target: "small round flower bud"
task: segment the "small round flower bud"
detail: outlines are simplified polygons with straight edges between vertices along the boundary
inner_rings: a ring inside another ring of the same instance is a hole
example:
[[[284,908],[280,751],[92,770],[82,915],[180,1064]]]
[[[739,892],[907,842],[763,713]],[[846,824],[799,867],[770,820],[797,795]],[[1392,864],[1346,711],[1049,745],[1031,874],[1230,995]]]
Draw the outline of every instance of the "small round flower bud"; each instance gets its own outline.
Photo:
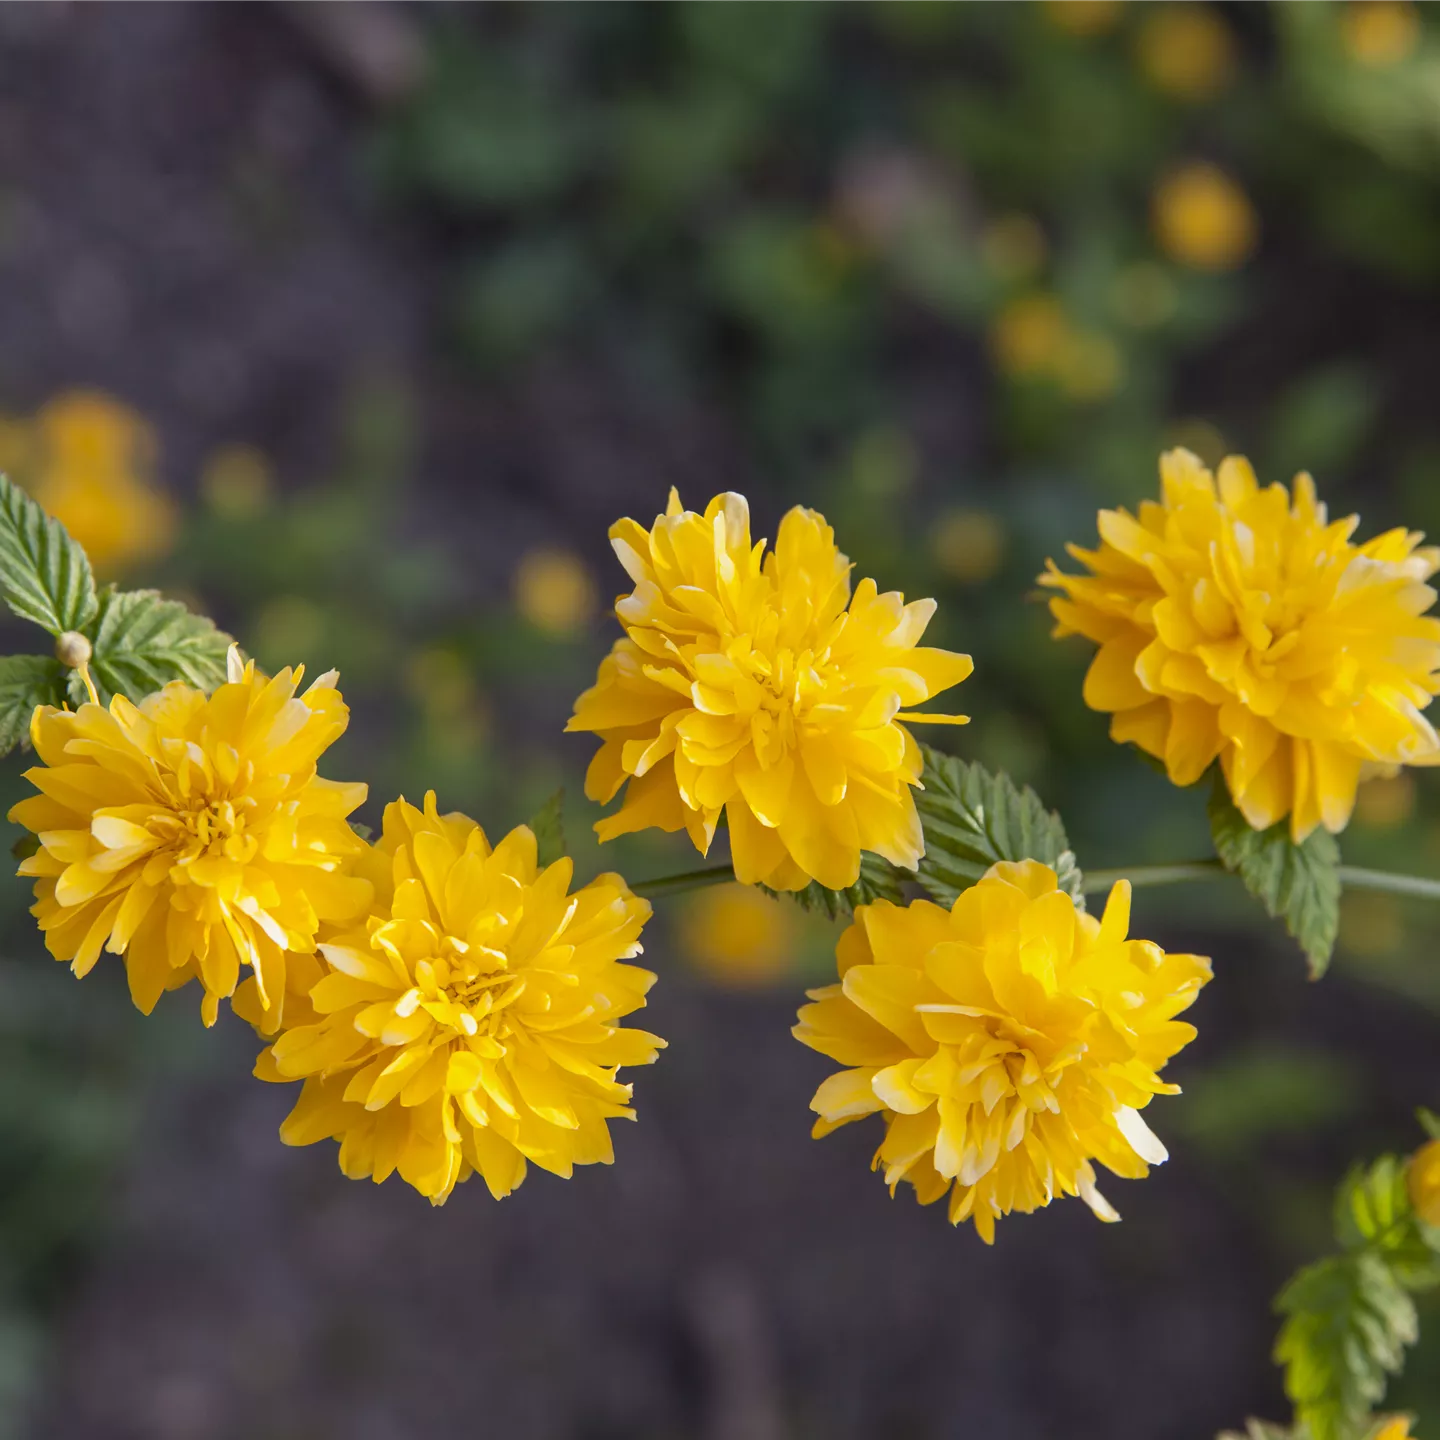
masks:
[[[93,652],[91,642],[84,634],[74,631],[65,631],[58,637],[55,648],[56,658],[69,669],[79,669],[91,660]]]

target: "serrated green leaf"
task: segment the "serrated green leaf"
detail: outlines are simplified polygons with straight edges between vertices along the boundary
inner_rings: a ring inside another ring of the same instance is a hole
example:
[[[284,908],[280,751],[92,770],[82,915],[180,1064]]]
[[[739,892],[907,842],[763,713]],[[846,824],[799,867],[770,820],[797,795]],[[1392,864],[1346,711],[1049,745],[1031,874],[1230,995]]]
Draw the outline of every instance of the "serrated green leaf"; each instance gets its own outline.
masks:
[[[919,867],[919,880],[936,901],[947,907],[998,861],[1038,860],[1055,869],[1060,886],[1083,911],[1082,877],[1058,814],[1046,808],[1032,789],[1015,785],[1007,775],[991,773],[978,763],[966,762],[922,745],[924,790],[917,793],[916,802],[924,830],[926,850]]]
[[[1308,958],[1312,978],[1320,978],[1328,966],[1338,932],[1340,891],[1338,846],[1333,836],[1319,827],[1299,846],[1291,838],[1286,820],[1264,831],[1253,830],[1230,798],[1223,776],[1217,768],[1208,807],[1213,840],[1223,865],[1237,875],[1272,917],[1281,918]]]
[[[1366,1246],[1382,1255],[1401,1285],[1411,1289],[1425,1288],[1440,1281],[1440,1261],[1427,1241],[1411,1203],[1404,1159],[1388,1154],[1368,1165],[1356,1165],[1337,1188],[1334,1209],[1335,1236],[1342,1247],[1354,1251]]]
[[[1383,1398],[1388,1376],[1399,1371],[1406,1347],[1417,1339],[1418,1325],[1414,1304],[1382,1255],[1368,1248],[1318,1261],[1299,1272],[1278,1296],[1277,1309],[1287,1317],[1276,1342],[1275,1359],[1284,1366],[1286,1391],[1296,1408],[1297,1420],[1307,1426],[1315,1440],[1348,1440],[1368,1422],[1372,1408]]]
[[[226,653],[232,638],[217,629],[209,619],[192,613],[181,602],[166,599],[153,590],[124,591],[107,588],[100,597],[98,616],[90,633],[94,651],[89,669],[104,704],[117,692],[136,702],[172,681],[181,680],[207,692],[226,680]],[[78,672],[70,678],[71,697],[77,704],[88,698]]]
[[[42,626],[54,635],[86,628],[96,616],[98,602],[88,556],[59,522],[48,515],[40,505],[5,476],[0,474],[0,588],[11,611]]]
[[[64,667],[53,657],[23,655],[0,657],[0,755],[8,754],[17,745],[27,740],[32,716],[36,706],[42,704],[61,705],[64,694]]]
[[[564,789],[556,790],[537,813],[529,822],[529,827],[535,835],[537,844],[537,863],[543,869],[564,857],[566,853],[563,823],[563,809]]]
[[[848,919],[858,906],[884,899],[899,904],[905,904],[903,882],[913,876],[871,852],[862,852],[857,884],[840,891],[830,890],[813,881],[801,891],[777,892],[763,886],[758,887],[776,898],[789,898],[806,910],[833,919]]]

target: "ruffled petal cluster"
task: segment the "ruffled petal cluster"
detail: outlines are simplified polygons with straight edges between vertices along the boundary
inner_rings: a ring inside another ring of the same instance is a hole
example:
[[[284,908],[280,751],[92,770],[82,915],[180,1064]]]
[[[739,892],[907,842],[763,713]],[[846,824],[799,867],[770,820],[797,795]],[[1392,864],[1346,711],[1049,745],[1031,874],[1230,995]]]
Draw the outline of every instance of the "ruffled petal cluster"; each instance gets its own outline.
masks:
[[[1137,518],[1122,510],[1099,513],[1100,548],[1069,550],[1091,573],[1064,575],[1052,562],[1040,582],[1063,592],[1050,600],[1059,635],[1079,633],[1100,644],[1085,681],[1084,696],[1091,708],[1112,714],[1111,735],[1162,759],[1174,784],[1191,785],[1219,758],[1234,802],[1256,830],[1288,817],[1297,843],[1321,825],[1336,833],[1349,822],[1359,781],[1369,773],[1440,761],[1440,739],[1422,711],[1440,690],[1440,620],[1426,615],[1437,594],[1427,582],[1440,565],[1440,550],[1418,547],[1423,536],[1396,528],[1357,547],[1350,542],[1359,517],[1330,522],[1307,474],[1296,476],[1292,494],[1278,483],[1261,489],[1247,460],[1230,456],[1213,476],[1194,455],[1177,449],[1161,457],[1162,500],[1142,504]]]
[[[813,881],[837,890],[855,883],[863,850],[913,870],[923,853],[923,836],[911,793],[922,772],[920,751],[903,721],[963,719],[905,713],[971,673],[970,657],[918,645],[936,606],[930,599],[910,603],[864,579],[851,596],[850,566],[821,515],[796,507],[783,518],[773,553],[751,539],[747,501],[733,493],[717,496],[701,514],[684,510],[676,492],[650,530],[623,519],[611,531],[612,545],[635,585],[615,606],[626,633],[600,667],[597,684],[579,697],[568,730],[595,732],[604,742],[589,768],[585,793],[603,804],[625,787],[622,807],[595,827],[603,840],[646,827],[687,831],[701,853],[707,853],[722,812],[727,823],[737,878],[790,891]]]
[[[312,1016],[285,1032],[262,1057],[255,1073],[270,1081],[305,1079],[301,1096],[280,1131],[284,1142],[298,1146],[336,1137],[345,1175],[380,1182],[395,1172],[438,1205],[476,1170],[498,1199],[523,1181],[528,1161],[567,1178],[576,1164],[612,1161],[608,1119],[633,1117],[630,1086],[615,1079],[618,1067],[650,1063],[665,1043],[651,1033],[619,1027],[619,1019],[642,1007],[655,975],[622,962],[641,953],[640,933],[652,910],[616,875],[606,873],[571,895],[572,865],[568,857],[539,870],[535,835],[522,825],[492,849],[481,827],[463,815],[438,815],[433,791],[421,811],[401,800],[386,808],[381,839],[365,859],[376,897],[369,917],[320,944],[323,969],[308,993]]]
[[[330,671],[297,695],[303,671],[286,669],[269,680],[231,650],[229,680],[210,695],[177,681],[137,705],[118,695],[107,708],[91,702],[73,712],[40,706],[32,719],[31,738],[41,763],[25,774],[40,793],[15,805],[8,817],[36,834],[40,846],[18,873],[36,877],[34,913],[52,954],[83,977],[105,949],[123,956],[134,1003],[149,1014],[162,992],[198,978],[204,990],[202,1013],[207,1026],[249,970],[237,1002],[267,1031],[279,1028],[287,989],[287,955],[313,953],[320,924],[362,913],[370,898],[369,883],[346,872],[347,862],[365,848],[345,819],[366,797],[366,785],[330,782],[317,776],[317,759],[345,730],[349,714]]]
[[[1093,1161],[1126,1178],[1142,1177],[1167,1154],[1139,1113],[1155,1095],[1178,1092],[1158,1072],[1197,1032],[1175,1017],[1189,1006],[1212,972],[1204,957],[1165,953],[1151,942],[1128,939],[1130,888],[1123,880],[1113,888],[1102,922],[1077,910],[1049,867],[1028,861],[996,864],[947,911],[924,900],[901,907],[885,901],[859,907],[837,950],[840,983],[813,992],[794,1032],[801,1041],[847,1067],[823,1082],[813,1099],[816,1137],[870,1114],[883,1115],[887,1132],[874,1160],[891,1188],[906,1179],[924,1205],[948,1195],[951,1223],[971,1219],[985,1242],[992,1242],[996,1218],[1015,1210],[1031,1212],[1060,1195],[1080,1195],[1104,1221],[1119,1218],[1097,1191]]]

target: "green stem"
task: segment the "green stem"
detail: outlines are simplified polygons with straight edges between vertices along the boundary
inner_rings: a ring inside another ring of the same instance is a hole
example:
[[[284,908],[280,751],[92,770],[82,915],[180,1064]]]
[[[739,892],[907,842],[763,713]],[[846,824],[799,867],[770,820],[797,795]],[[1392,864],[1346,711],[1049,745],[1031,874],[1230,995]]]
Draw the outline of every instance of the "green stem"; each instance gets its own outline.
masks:
[[[631,888],[635,895],[647,898],[666,896],[713,885],[732,882],[735,878],[733,869],[729,864],[694,870],[634,883]]]
[[[1083,887],[1086,893],[1106,891],[1119,879],[1128,879],[1134,887],[1150,886],[1218,878],[1229,874],[1218,857],[1205,860],[1129,869],[1098,870],[1085,873]],[[1440,880],[1343,865],[1337,871],[1342,886],[1346,888],[1386,892],[1440,900]]]

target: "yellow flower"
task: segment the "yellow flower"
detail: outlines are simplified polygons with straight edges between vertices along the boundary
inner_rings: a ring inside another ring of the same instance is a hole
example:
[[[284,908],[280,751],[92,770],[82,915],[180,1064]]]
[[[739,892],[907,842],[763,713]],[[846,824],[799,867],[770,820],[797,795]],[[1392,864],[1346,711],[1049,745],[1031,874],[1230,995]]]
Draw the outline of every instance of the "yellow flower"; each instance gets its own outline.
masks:
[[[1417,1215],[1425,1224],[1440,1227],[1440,1140],[1431,1140],[1417,1151],[1411,1160],[1408,1169],[1408,1186],[1411,1202]]]
[[[562,638],[574,635],[590,621],[596,606],[595,585],[583,561],[568,551],[537,548],[521,558],[514,577],[514,592],[517,609],[524,618],[541,631]]]
[[[1122,7],[1121,0],[1044,0],[1043,9],[1048,21],[1057,28],[1072,35],[1084,37],[1106,32],[1116,24],[1120,16]]]
[[[139,415],[105,395],[73,391],[50,401],[36,416],[37,441],[28,485],[37,501],[65,525],[102,573],[166,554],[173,542],[178,520],[174,502],[149,478],[156,446],[152,431]]]
[[[1350,542],[1358,517],[1330,523],[1307,474],[1296,476],[1293,497],[1278,483],[1261,490],[1247,460],[1229,456],[1214,477],[1192,453],[1177,448],[1161,457],[1162,503],[1142,503],[1138,520],[1124,510],[1100,512],[1098,550],[1069,549],[1093,574],[1063,575],[1051,561],[1041,582],[1065,593],[1050,600],[1059,635],[1080,633],[1101,645],[1084,683],[1088,706],[1112,714],[1111,736],[1163,759],[1175,785],[1192,785],[1218,756],[1234,801],[1253,828],[1264,829],[1288,815],[1297,843],[1321,824],[1336,833],[1347,824],[1366,768],[1440,762],[1440,739],[1420,711],[1440,689],[1440,620],[1422,617],[1436,597],[1426,581],[1440,565],[1440,551],[1416,548],[1421,536],[1397,528],[1357,547]]]
[[[1410,1429],[1410,1422],[1409,1417],[1401,1415],[1388,1418],[1371,1436],[1369,1440],[1413,1440]]]
[[[1154,199],[1154,225],[1160,245],[1174,260],[1196,269],[1219,272],[1235,269],[1248,258],[1257,240],[1258,222],[1249,200],[1236,183],[1218,167],[1207,163],[1192,163],[1168,175],[1157,188]]]
[[[984,1241],[992,1243],[995,1219],[1014,1210],[1030,1213],[1060,1195],[1080,1195],[1102,1221],[1120,1218],[1095,1188],[1094,1160],[1125,1178],[1139,1178],[1168,1156],[1139,1113],[1155,1094],[1179,1093],[1157,1073],[1196,1033],[1174,1017],[1190,1005],[1211,973],[1204,957],[1164,953],[1151,942],[1127,939],[1131,886],[1123,880],[1113,888],[1102,921],[1078,912],[1047,866],[1028,861],[996,864],[947,911],[924,900],[902,907],[883,901],[860,907],[836,950],[841,983],[811,992],[794,1033],[802,1042],[848,1067],[825,1080],[812,1100],[817,1137],[873,1112],[884,1115],[887,1132],[874,1160],[892,1191],[903,1178],[926,1205],[949,1193],[951,1223],[971,1218]]]
[[[737,988],[764,985],[788,973],[795,963],[796,934],[792,907],[785,908],[756,889],[739,885],[724,885],[703,890],[688,898],[680,917],[679,938],[687,957],[702,973],[721,984]]]
[[[204,989],[202,1018],[213,1025],[220,1000],[235,993],[243,965],[253,971],[235,1005],[269,1030],[279,1026],[287,985],[287,952],[313,952],[320,921],[345,919],[368,903],[369,885],[344,873],[344,861],[364,848],[345,819],[365,798],[366,786],[323,781],[314,770],[319,756],[346,728],[348,713],[330,671],[297,697],[301,671],[284,670],[269,681],[231,650],[230,680],[211,696],[177,681],[137,705],[118,695],[107,709],[92,702],[73,712],[37,707],[30,733],[41,764],[25,774],[41,793],[17,804],[8,817],[38,835],[40,850],[21,864],[19,874],[37,877],[34,909],[51,954],[83,977],[94,966],[102,948],[124,956],[133,1002],[148,1014],[162,993],[198,977]]]
[[[1198,103],[1213,97],[1232,79],[1235,65],[1235,45],[1231,31],[1214,8],[1207,4],[1168,4],[1149,7],[1137,40],[1137,54],[1141,70],[1156,88],[1181,100]]]
[[[820,514],[796,507],[783,518],[773,554],[751,541],[748,506],[738,494],[716,496],[702,515],[685,511],[673,489],[668,508],[649,531],[628,518],[611,529],[612,544],[636,587],[615,606],[626,633],[601,664],[597,684],[579,697],[568,730],[597,732],[604,742],[587,773],[586,794],[603,804],[629,782],[622,808],[595,826],[602,841],[642,828],[686,829],[699,851],[707,853],[722,812],[726,813],[736,878],[789,891],[813,879],[832,889],[854,884],[866,849],[913,870],[924,849],[911,789],[920,779],[922,755],[902,720],[959,720],[904,712],[964,679],[973,668],[969,657],[917,645],[936,607],[932,599],[909,603],[866,578],[851,596],[849,565]]]
[[[1365,0],[1358,4],[1353,1],[1344,8],[1341,24],[1341,37],[1344,48],[1355,62],[1374,68],[1387,68],[1409,58],[1420,41],[1421,21],[1415,6],[1390,0]]]
[[[616,1081],[616,1068],[653,1062],[663,1040],[615,1022],[644,1005],[654,974],[620,962],[641,953],[639,935],[652,910],[615,874],[602,875],[571,896],[572,862],[565,858],[539,871],[534,833],[518,826],[493,851],[479,825],[461,814],[438,815],[433,791],[421,811],[401,800],[386,808],[382,838],[366,858],[376,897],[369,918],[320,945],[326,971],[309,992],[314,1020],[288,1029],[261,1058],[255,1073],[271,1081],[306,1080],[300,1098],[280,1131],[285,1144],[302,1145],[337,1137],[343,1173],[380,1182],[394,1171],[438,1205],[475,1170],[498,1199],[510,1193],[525,1177],[527,1160],[568,1179],[575,1164],[612,1161],[607,1118],[628,1117],[631,1087]]]

